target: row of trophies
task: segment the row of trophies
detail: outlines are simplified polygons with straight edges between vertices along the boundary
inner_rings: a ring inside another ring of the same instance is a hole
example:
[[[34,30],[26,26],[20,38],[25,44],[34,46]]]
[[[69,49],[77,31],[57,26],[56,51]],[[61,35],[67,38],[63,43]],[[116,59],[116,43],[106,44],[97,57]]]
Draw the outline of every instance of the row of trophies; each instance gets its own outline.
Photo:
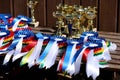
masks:
[[[96,31],[96,28],[94,26],[94,20],[96,17],[96,13],[97,13],[96,9],[98,8],[89,6],[85,8],[84,7],[80,5],[81,6],[76,5],[58,4],[60,5],[56,6],[57,7],[57,11],[53,12],[53,16],[56,18],[57,18],[56,24],[57,30],[57,35],[63,36],[67,36],[69,38],[76,38],[80,37],[81,33],[87,31]]]
[[[57,17],[56,26],[57,28],[56,35],[65,36],[67,36],[69,38],[76,38],[80,37],[81,33],[87,31],[96,31],[96,27],[94,27],[94,20],[96,17],[96,13],[97,13],[96,9],[98,8],[89,6],[84,8],[83,6],[79,5],[70,5],[64,4],[64,5],[60,3],[60,4],[56,6],[57,10],[58,11],[53,12],[53,15],[56,19]],[[27,5],[31,10],[31,16],[32,20],[31,24],[35,26],[33,27],[37,27],[39,24],[39,22],[35,20],[34,14],[35,6],[37,5],[38,1],[36,0],[29,0],[29,3],[28,1]]]

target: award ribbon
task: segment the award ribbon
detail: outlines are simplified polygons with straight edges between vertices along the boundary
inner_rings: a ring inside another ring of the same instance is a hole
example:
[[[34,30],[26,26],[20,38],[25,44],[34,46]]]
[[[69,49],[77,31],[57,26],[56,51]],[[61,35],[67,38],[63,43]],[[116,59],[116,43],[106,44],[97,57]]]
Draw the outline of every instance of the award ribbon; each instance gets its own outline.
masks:
[[[84,44],[76,53],[73,58],[72,63],[73,64],[75,65],[75,71],[74,75],[78,74],[80,70],[80,66],[81,62],[84,52],[87,52],[88,55],[90,51],[95,48],[100,47],[103,45],[101,44],[91,42],[87,42],[85,43]],[[87,57],[88,57],[88,56],[87,55]]]
[[[74,65],[71,65],[74,53],[75,54],[77,50],[76,48],[77,44],[81,44],[78,40],[74,39],[76,40],[67,40],[67,47],[66,52],[63,56],[61,60],[60,59],[59,64],[57,70],[62,71],[68,71],[66,72],[70,73],[71,76],[73,74],[75,70]]]
[[[42,35],[40,33],[36,34],[37,39],[38,38],[39,42],[36,43],[36,42],[33,42],[33,41],[32,42],[29,42],[30,44],[26,46],[25,48],[23,48],[23,51],[28,51],[27,54],[22,59],[20,63],[21,66],[28,63],[29,68],[32,67],[34,65],[34,60],[36,60],[36,63],[38,62],[36,57],[36,59],[33,59],[33,63],[31,65],[30,62],[32,60],[31,55],[33,54],[33,51],[35,51],[35,46],[40,44],[39,43],[41,44],[42,43],[41,40],[44,40],[42,39]],[[47,35],[43,35],[44,39],[46,39],[46,37],[48,37]],[[35,58],[36,55],[34,55],[34,58]],[[39,54],[39,52],[36,53],[36,54],[38,53]],[[42,45],[40,45],[41,47]],[[36,48],[38,48],[37,46]],[[31,45],[31,44],[33,44]],[[29,60],[29,59],[31,59]],[[40,50],[39,50],[40,51]],[[29,63],[28,62],[29,62]]]
[[[52,48],[54,45],[56,45],[56,40],[54,38],[50,37],[50,39],[46,47],[45,47],[44,51],[42,53],[40,56],[38,60],[38,62],[39,62],[40,66],[39,66],[40,68],[44,68],[46,65],[45,65],[45,61],[46,61],[47,57],[48,56],[49,52],[53,50],[53,48]],[[56,48],[54,47],[54,48]],[[56,46],[57,47],[57,46]],[[52,49],[52,50],[51,49]],[[54,49],[55,50],[55,49]],[[50,54],[51,54],[51,53]],[[51,56],[52,56],[52,55]]]
[[[23,38],[26,38],[30,36],[30,34],[28,34],[29,32],[28,30],[25,29],[25,30],[22,30],[22,31],[16,31],[14,36],[14,40],[12,41],[11,45],[6,49],[6,51],[3,51],[3,52],[8,52],[4,60],[3,64],[6,64],[10,60],[10,58],[12,56],[12,54],[14,54],[13,56],[15,56],[20,53],[22,47],[22,41],[23,41]],[[15,58],[13,57],[13,59]],[[9,56],[9,58],[8,57]],[[15,54],[14,53],[15,53]],[[13,61],[14,61],[14,60]]]
[[[17,29],[18,25],[21,21],[26,22],[30,22],[31,20],[31,19],[25,16],[19,15],[15,18],[14,18],[11,24],[12,28],[12,31],[15,31]],[[28,25],[24,27],[24,28],[28,27]]]
[[[57,36],[52,36],[50,39],[56,40],[55,41],[52,46],[50,51],[48,53],[46,57],[44,63],[44,67],[45,65],[46,69],[52,67],[50,66],[54,65],[56,58],[58,54],[59,48],[58,44],[65,41],[67,39],[65,37]]]
[[[29,68],[36,64],[35,60],[36,61],[37,61],[39,56],[42,49],[42,47],[44,39],[43,35],[41,33],[37,33],[36,36],[38,39],[37,44],[36,44],[34,49],[31,55],[28,59],[28,64]]]
[[[26,54],[26,52],[24,53],[20,53],[22,52],[22,48],[24,40],[26,41],[26,44],[28,39],[30,41],[34,39],[32,39],[34,36],[34,34],[31,30],[27,29],[23,29],[25,30],[20,30],[15,32],[16,34],[17,36],[18,34],[18,37],[22,38],[20,39],[18,44],[16,45],[15,52],[12,59],[14,61],[19,58]]]

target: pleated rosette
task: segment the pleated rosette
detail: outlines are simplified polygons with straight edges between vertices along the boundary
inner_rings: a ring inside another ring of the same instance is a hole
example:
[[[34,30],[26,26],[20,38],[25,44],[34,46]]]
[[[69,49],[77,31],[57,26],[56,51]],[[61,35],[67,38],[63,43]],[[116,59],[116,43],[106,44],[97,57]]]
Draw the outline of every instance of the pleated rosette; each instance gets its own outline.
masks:
[[[13,56],[12,60],[14,61],[24,55],[25,54],[21,54],[22,49],[23,45],[23,40],[28,38],[34,36],[34,34],[31,30],[25,29],[24,30],[20,30],[15,32],[14,34],[14,38],[12,42],[8,48],[6,50],[7,53],[4,60],[3,64],[6,64],[10,59],[13,54]]]

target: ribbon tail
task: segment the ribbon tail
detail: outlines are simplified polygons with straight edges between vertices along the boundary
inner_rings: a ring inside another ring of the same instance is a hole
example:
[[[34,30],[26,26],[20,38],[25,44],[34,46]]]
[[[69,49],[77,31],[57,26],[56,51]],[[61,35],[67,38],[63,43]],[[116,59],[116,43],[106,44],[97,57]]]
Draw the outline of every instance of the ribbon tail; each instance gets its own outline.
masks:
[[[14,54],[12,60],[13,62],[21,56],[18,57],[17,55],[19,55],[21,51],[22,48],[22,41],[23,41],[23,38],[20,39],[17,45],[16,45],[15,53]],[[17,57],[16,56],[17,56]]]
[[[22,59],[20,63],[21,66],[27,63],[28,63],[28,59],[33,51],[34,49],[33,47]]]
[[[108,48],[106,46],[106,48],[103,53],[101,56],[100,54],[101,58],[99,58],[100,62],[99,67],[102,68],[108,67],[107,63],[110,59],[111,61],[111,56]],[[101,65],[101,61],[102,59],[102,63]]]
[[[92,76],[93,80],[94,80],[98,77],[96,76],[99,76],[99,63],[98,59],[96,59],[93,55],[93,50],[91,50],[88,55],[87,59],[86,68],[87,77],[88,77]]]
[[[86,48],[83,48],[81,52],[80,52],[78,57],[77,58],[75,64],[74,62],[75,67],[75,71],[74,75],[78,74],[80,72],[81,62],[84,51]]]
[[[37,62],[39,63],[39,68],[41,68],[45,67],[44,64],[45,59],[51,49],[52,46],[54,42],[55,41],[51,40],[49,42],[40,56]]]
[[[14,56],[13,58],[13,62],[18,59],[27,54],[29,52],[23,52],[25,53],[20,53]]]
[[[69,73],[71,77],[75,72],[75,66],[73,62],[73,64],[69,64],[67,70],[66,68],[67,73]]]
[[[30,68],[36,63],[34,62],[38,60],[38,57],[41,51],[43,42],[43,39],[39,39],[37,44],[34,49],[31,55],[28,60],[28,67]]]
[[[57,67],[57,71],[61,71],[60,65],[62,64],[62,59],[60,59]]]
[[[104,52],[104,57],[106,61],[107,61],[111,60],[111,56],[108,48],[106,48]]]
[[[10,59],[14,52],[14,50],[12,50],[7,53],[3,62],[3,66],[4,65],[8,62],[9,62]]]
[[[56,57],[58,53],[58,48],[57,41],[55,41],[52,46],[51,49],[48,54],[46,58],[45,59],[44,65],[46,66],[46,69],[51,67],[55,62]]]
[[[76,44],[74,44],[72,49],[70,58],[68,66],[66,70],[70,75],[74,75],[73,74],[75,71],[75,65],[73,64],[71,64],[73,59],[73,57],[75,54],[77,50],[76,49]]]

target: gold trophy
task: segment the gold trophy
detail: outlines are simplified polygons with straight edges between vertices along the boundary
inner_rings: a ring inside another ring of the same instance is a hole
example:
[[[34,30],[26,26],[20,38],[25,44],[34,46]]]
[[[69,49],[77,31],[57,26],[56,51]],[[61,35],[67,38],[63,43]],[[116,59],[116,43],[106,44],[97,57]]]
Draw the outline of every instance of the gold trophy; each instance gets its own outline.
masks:
[[[65,19],[67,22],[67,26],[69,34],[68,33],[68,38],[72,38],[73,34],[73,30],[72,32],[73,26],[73,17],[74,7],[70,5],[65,4],[63,8],[64,8],[63,11],[64,9],[64,14],[63,15]]]
[[[96,7],[93,7],[93,8],[89,6],[88,7],[87,9],[86,7],[86,13],[85,14],[87,15],[85,15],[88,20],[87,31],[95,31],[96,29],[94,26],[93,22],[95,21],[93,21],[96,17],[96,12],[97,14]]]
[[[62,36],[62,32],[61,29],[64,25],[63,17],[61,12],[59,11],[55,11],[57,12],[53,12],[53,16],[58,19],[57,23],[55,24],[57,24],[56,28],[57,26],[57,32],[56,30],[57,33],[56,34],[60,36]]]
[[[32,22],[30,24],[35,27],[38,27],[39,23],[40,22],[36,21],[34,14],[36,4],[37,6],[38,1],[36,0],[31,0],[29,1],[28,1],[27,5],[30,9],[31,10],[30,13],[31,11],[31,16]]]
[[[82,32],[85,32],[84,21],[85,21],[84,10],[83,6],[79,6],[73,5],[75,6],[74,19],[73,17],[74,21],[75,33],[75,38],[79,38]]]

